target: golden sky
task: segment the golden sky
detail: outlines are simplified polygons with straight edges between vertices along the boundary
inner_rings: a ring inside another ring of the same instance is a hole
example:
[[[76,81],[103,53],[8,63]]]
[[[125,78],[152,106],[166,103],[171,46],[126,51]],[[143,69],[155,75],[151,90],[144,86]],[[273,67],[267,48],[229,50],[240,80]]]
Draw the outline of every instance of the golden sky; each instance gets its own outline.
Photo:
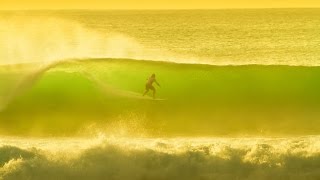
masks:
[[[232,8],[278,8],[301,7],[320,7],[320,0],[0,0],[0,9],[209,9]]]

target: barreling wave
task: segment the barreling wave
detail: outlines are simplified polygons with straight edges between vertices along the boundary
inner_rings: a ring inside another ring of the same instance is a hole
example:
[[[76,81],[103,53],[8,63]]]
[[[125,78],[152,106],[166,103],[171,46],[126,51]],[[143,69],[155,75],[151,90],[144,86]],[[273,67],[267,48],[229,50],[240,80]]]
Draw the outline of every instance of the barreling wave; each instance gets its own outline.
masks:
[[[0,112],[5,109],[12,100],[18,96],[22,94],[27,90],[31,88],[42,76],[45,72],[61,63],[61,61],[57,61],[57,62],[46,64],[48,65],[42,65],[34,70],[31,71],[24,75],[20,79],[17,83],[13,83],[15,84],[10,93],[5,95],[1,100],[0,107]]]
[[[19,81],[13,85],[9,94],[5,94],[6,101],[2,101],[3,109],[0,115],[0,122],[3,126],[1,132],[12,134],[8,130],[16,131],[17,134],[38,131],[45,134],[72,134],[93,123],[104,125],[118,120],[120,116],[132,113],[145,118],[147,122],[146,129],[161,129],[163,134],[174,135],[234,135],[238,134],[281,135],[310,135],[319,132],[318,119],[320,115],[317,110],[319,106],[319,83],[320,69],[316,67],[270,66],[257,65],[237,66],[218,66],[194,64],[183,64],[149,61],[139,61],[127,59],[81,59],[79,60],[70,60],[53,63],[22,75]],[[168,101],[154,101],[147,97],[142,97],[145,80],[151,73],[155,73],[162,87],[157,89],[157,97]],[[20,129],[15,126],[21,122],[28,122]],[[12,79],[3,78],[4,82]],[[5,77],[11,77],[8,73]],[[4,67],[1,71],[6,71]]]
[[[309,137],[285,138],[193,138],[174,138],[170,139],[134,138],[103,138],[98,140],[86,139],[45,139],[35,140],[29,139],[27,144],[25,139],[6,139],[1,143],[0,152],[0,178],[5,180],[18,179],[65,179],[74,180],[91,179],[95,180],[100,179],[132,179],[201,179],[205,180],[214,179],[218,180],[233,179],[244,180],[255,179],[264,180],[271,179],[275,180],[286,179],[296,180],[305,179],[315,180],[320,178],[319,169],[320,164],[319,143],[319,136]]]
[[[9,94],[5,95],[4,96],[1,100],[0,107],[0,112],[6,108],[10,103],[12,101],[17,97],[21,95],[27,91],[27,90],[32,88],[32,86],[36,84],[39,79],[48,71],[64,63],[70,63],[75,64],[82,60],[61,60],[59,61],[55,61],[47,64],[43,64],[23,76],[14,86]],[[79,69],[77,72],[90,81],[99,89],[104,93],[113,94],[117,96],[120,96],[130,98],[143,99],[148,100],[152,100],[152,98],[140,96],[142,94],[129,91],[127,91],[115,88],[103,82],[96,77],[92,74],[83,70]]]

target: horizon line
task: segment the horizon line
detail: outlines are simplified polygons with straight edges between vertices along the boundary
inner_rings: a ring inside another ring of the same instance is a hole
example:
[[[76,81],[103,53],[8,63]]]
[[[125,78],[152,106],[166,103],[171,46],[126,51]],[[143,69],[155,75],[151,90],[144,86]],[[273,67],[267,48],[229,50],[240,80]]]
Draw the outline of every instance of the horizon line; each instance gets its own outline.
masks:
[[[90,8],[87,9],[83,8],[65,8],[67,9],[61,8],[51,8],[53,9],[44,8],[42,9],[38,8],[14,9],[0,9],[0,11],[45,11],[43,10],[50,11],[68,10],[72,11],[73,10],[77,10],[96,11],[143,11],[141,10],[160,11],[179,10],[251,10],[270,9],[320,9],[320,5],[319,7],[257,7],[237,8],[178,8],[147,8],[140,8],[142,9],[136,8],[131,9],[121,8],[109,8],[111,9],[97,8],[98,9]]]

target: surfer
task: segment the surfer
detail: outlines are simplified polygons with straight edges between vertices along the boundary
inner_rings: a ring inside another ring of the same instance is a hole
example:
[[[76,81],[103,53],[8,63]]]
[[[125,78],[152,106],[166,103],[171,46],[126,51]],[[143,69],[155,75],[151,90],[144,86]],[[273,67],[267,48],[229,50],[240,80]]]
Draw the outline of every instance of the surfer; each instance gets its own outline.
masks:
[[[144,96],[148,93],[150,89],[153,91],[153,98],[155,99],[156,90],[153,85],[154,81],[160,88],[160,84],[156,81],[155,74],[152,74],[147,80],[146,87],[145,85],[146,89],[143,95]]]

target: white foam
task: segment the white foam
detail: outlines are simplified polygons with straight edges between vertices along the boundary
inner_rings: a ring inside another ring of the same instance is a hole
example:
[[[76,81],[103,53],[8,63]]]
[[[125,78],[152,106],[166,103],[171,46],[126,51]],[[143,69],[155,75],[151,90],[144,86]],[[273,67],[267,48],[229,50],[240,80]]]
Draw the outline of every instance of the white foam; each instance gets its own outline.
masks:
[[[26,138],[20,139],[1,138],[0,149],[0,179],[42,179],[50,177],[50,179],[125,179],[200,179],[215,179],[219,180],[228,179],[271,179],[275,180],[286,179],[318,179],[319,149],[319,137],[269,138],[146,138],[114,138],[82,139],[76,138],[56,139],[52,138],[44,139],[30,139]]]

